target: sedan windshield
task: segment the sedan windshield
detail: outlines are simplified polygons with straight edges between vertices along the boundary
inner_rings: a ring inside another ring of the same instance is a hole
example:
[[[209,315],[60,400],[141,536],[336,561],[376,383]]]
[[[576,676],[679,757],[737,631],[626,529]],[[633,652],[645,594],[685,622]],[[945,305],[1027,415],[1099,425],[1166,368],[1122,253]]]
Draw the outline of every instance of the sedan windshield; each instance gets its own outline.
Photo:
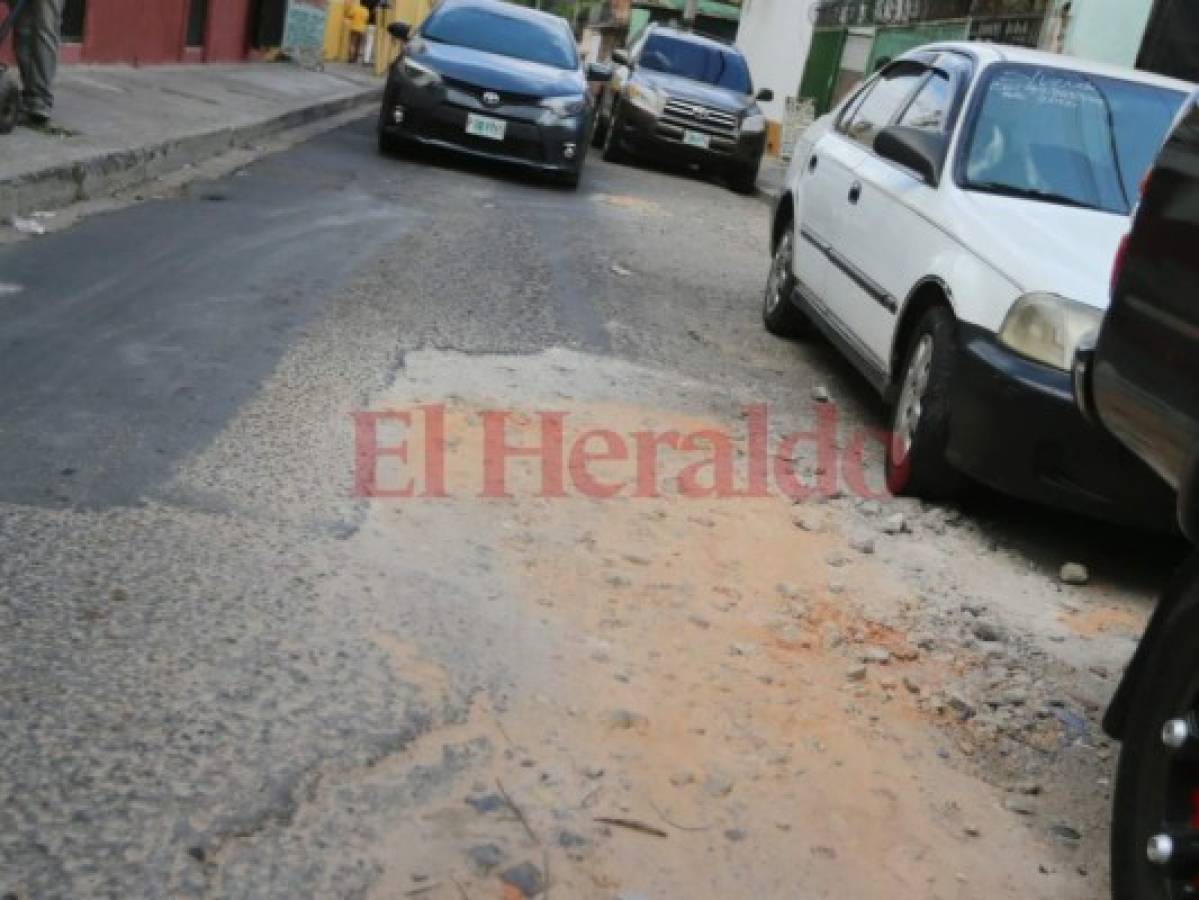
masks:
[[[985,84],[965,161],[964,187],[1127,215],[1137,198],[1138,185],[1154,159],[1185,95],[1171,89],[1050,67],[1010,65],[997,68]]]
[[[568,29],[553,21],[539,21],[521,16],[512,16],[488,10],[466,7],[450,7],[434,13],[420,30],[427,40],[454,45],[570,70],[578,68],[577,50]]]
[[[645,69],[674,75],[722,87],[745,94],[751,93],[751,78],[744,58],[736,52],[713,45],[681,40],[660,34],[651,36],[641,52],[639,63]]]

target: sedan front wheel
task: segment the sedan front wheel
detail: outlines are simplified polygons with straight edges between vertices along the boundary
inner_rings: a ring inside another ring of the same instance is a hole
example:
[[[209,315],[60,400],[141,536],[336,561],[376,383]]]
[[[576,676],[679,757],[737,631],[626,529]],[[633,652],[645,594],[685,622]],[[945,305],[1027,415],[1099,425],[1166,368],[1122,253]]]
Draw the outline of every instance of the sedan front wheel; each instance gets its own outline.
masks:
[[[908,343],[899,395],[892,414],[892,426],[886,459],[886,479],[888,488],[893,495],[918,497],[929,500],[950,500],[960,492],[962,478],[946,458],[949,435],[950,387],[956,360],[956,330],[954,317],[947,308],[938,306],[925,311]]]
[[[781,337],[797,337],[810,333],[812,329],[811,323],[804,314],[795,304],[792,298],[798,281],[793,271],[794,260],[795,232],[794,223],[789,223],[777,243],[763,299],[763,319],[766,329],[771,333]]]

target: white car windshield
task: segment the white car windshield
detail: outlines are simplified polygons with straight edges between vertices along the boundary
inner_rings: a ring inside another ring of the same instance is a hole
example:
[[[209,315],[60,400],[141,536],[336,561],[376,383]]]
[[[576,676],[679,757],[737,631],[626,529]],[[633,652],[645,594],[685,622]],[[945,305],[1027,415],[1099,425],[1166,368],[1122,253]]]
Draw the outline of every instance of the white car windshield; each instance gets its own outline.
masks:
[[[1168,88],[1056,68],[1025,65],[998,66],[987,75],[965,158],[964,187],[1127,215],[1135,202],[1140,180],[1149,168],[1186,94]]]

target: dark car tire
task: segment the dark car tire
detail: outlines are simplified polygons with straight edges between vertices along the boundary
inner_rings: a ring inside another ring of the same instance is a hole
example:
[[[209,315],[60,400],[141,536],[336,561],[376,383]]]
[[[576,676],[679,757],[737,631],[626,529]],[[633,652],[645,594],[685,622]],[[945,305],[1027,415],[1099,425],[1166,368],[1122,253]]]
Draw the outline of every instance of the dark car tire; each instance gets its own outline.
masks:
[[[378,149],[380,154],[386,156],[398,156],[403,152],[406,146],[404,141],[380,129],[378,132]]]
[[[582,166],[579,170],[569,173],[562,174],[557,177],[557,183],[563,187],[572,190],[577,190],[580,185],[582,177]]]
[[[626,160],[626,154],[621,146],[619,138],[620,126],[620,112],[619,101],[615,101],[608,122],[602,152],[602,158],[608,163],[620,163]]]
[[[19,114],[19,100],[20,92],[17,84],[8,74],[0,74],[0,134],[9,134],[15,129]]]
[[[727,176],[727,180],[731,189],[739,194],[752,195],[757,192],[757,183],[760,170],[760,162],[749,166],[736,166],[730,169]]]
[[[795,223],[789,223],[776,245],[763,299],[763,320],[766,330],[777,336],[790,338],[805,336],[812,333],[814,329],[809,319],[795,304],[791,298],[798,281],[793,271],[793,252],[795,237]]]
[[[945,307],[937,306],[926,311],[918,322],[905,350],[898,395],[893,409],[885,463],[887,487],[893,495],[917,497],[935,501],[951,500],[960,493],[963,482],[962,476],[948,461],[946,454],[950,431],[950,390],[956,364],[956,322],[951,312]]]
[[[602,115],[602,98],[600,103],[597,107],[595,124],[593,129],[592,140],[592,146],[598,149],[603,147],[605,142],[609,127],[609,123],[608,118]]]
[[[1182,588],[1188,596],[1181,599],[1183,607],[1167,621],[1163,639],[1146,662],[1144,681],[1138,686],[1127,725],[1119,762],[1114,795],[1111,840],[1111,869],[1114,900],[1165,900],[1172,896],[1182,896],[1180,885],[1173,894],[1168,887],[1164,870],[1149,862],[1147,852],[1149,839],[1165,830],[1167,802],[1194,807],[1191,798],[1166,792],[1187,793],[1180,783],[1171,783],[1172,764],[1178,751],[1168,749],[1163,742],[1163,726],[1171,720],[1193,712],[1199,699],[1199,606],[1195,603],[1199,585],[1193,578]],[[1191,813],[1177,822],[1176,828],[1188,825]],[[1176,807],[1171,818],[1180,818]]]

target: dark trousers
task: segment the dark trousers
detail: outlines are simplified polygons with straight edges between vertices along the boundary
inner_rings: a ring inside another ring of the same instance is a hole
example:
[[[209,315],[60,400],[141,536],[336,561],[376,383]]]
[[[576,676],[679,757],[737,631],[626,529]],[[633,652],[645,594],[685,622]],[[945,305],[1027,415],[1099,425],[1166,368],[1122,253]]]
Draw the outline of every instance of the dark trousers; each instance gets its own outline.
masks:
[[[49,117],[53,104],[53,84],[56,74],[64,0],[28,0],[15,23],[13,42],[22,84],[22,108],[29,114]],[[15,0],[7,0],[10,6],[15,6]]]

